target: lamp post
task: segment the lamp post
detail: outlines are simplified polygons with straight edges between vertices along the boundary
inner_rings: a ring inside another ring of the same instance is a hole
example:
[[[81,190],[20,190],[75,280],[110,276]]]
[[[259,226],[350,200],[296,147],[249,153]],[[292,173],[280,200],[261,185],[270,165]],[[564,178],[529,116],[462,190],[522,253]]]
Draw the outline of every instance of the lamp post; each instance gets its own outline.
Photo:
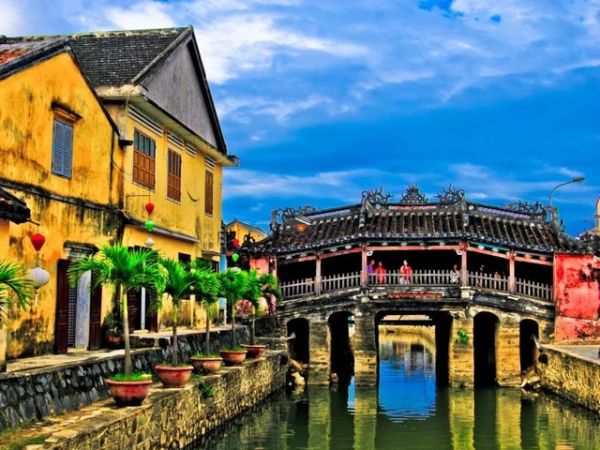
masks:
[[[585,181],[585,177],[579,176],[567,181],[559,184],[554,187],[551,191],[549,195],[549,205],[548,207],[552,217],[553,222],[558,220],[558,214],[557,209],[553,207],[552,200],[553,196],[556,190],[567,185],[583,183]]]

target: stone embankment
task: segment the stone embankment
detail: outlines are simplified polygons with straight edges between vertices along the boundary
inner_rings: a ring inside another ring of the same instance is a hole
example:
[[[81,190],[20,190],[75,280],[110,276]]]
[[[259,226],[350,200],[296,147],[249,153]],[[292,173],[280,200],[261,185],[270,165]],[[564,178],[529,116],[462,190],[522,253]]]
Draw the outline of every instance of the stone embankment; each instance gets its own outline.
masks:
[[[0,430],[17,427],[53,416],[58,416],[108,397],[104,379],[122,371],[123,351],[93,352],[89,358],[79,358],[77,362],[28,368],[0,374]],[[134,370],[154,373],[155,365],[168,361],[171,352],[168,338],[145,339],[141,337],[135,337],[136,346],[150,346],[151,348],[133,350]],[[186,361],[192,355],[203,351],[204,342],[204,332],[182,332],[178,340],[181,360]],[[231,331],[226,329],[211,333],[211,348],[215,351],[230,344]],[[239,342],[248,341],[248,330],[243,326],[236,330]],[[52,362],[52,354],[47,357]]]
[[[542,369],[541,384],[543,388],[574,402],[596,411],[600,413],[600,361],[597,357],[598,346],[556,346],[544,345],[544,354],[547,358],[547,363],[541,365]]]
[[[43,436],[45,441],[25,448],[40,450],[117,449],[138,450],[183,449],[193,444],[201,448],[209,435],[235,417],[251,408],[274,392],[284,387],[288,365],[287,355],[281,351],[270,351],[262,358],[245,362],[242,366],[224,368],[216,375],[196,377],[185,387],[178,389],[166,389],[154,384],[148,397],[140,407],[117,408],[112,400],[105,400],[52,420],[52,425],[40,425],[24,431],[29,437]]]

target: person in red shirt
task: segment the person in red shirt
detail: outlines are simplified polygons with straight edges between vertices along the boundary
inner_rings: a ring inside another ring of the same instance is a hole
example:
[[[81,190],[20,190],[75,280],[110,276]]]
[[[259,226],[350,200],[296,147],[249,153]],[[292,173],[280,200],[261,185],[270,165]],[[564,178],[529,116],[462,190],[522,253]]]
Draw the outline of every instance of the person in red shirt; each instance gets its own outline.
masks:
[[[400,269],[401,279],[401,284],[409,284],[411,283],[412,273],[412,269],[408,264],[407,260],[404,260],[402,265]]]
[[[385,282],[386,275],[386,271],[381,261],[377,262],[377,266],[374,271],[376,275],[378,284],[384,284]]]

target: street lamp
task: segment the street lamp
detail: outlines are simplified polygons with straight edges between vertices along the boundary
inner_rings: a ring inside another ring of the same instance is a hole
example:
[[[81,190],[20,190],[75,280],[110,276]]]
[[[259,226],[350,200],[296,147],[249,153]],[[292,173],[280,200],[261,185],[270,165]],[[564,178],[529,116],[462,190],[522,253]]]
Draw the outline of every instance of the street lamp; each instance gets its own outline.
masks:
[[[585,177],[579,176],[567,181],[559,184],[554,187],[551,191],[549,195],[549,209],[553,219],[555,222],[558,218],[557,210],[554,207],[552,203],[553,194],[554,194],[556,190],[564,186],[572,184],[577,184],[585,182]]]

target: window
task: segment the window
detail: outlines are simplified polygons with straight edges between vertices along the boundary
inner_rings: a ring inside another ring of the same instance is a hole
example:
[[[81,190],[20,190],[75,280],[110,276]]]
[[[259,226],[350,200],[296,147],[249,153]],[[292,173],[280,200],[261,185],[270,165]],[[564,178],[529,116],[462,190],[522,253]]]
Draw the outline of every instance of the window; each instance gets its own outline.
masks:
[[[156,148],[156,144],[154,140],[146,136],[135,130],[134,134],[133,181],[149,188],[153,189],[155,186],[155,170]]]
[[[182,163],[181,156],[177,153],[169,149],[168,154],[168,166],[167,189],[167,196],[168,198],[176,201],[180,201],[181,195],[181,173]]]
[[[71,179],[72,173],[73,136],[73,124],[55,117],[53,127],[52,160],[52,173]]]
[[[207,170],[205,173],[205,213],[211,215],[213,214],[213,173]]]

